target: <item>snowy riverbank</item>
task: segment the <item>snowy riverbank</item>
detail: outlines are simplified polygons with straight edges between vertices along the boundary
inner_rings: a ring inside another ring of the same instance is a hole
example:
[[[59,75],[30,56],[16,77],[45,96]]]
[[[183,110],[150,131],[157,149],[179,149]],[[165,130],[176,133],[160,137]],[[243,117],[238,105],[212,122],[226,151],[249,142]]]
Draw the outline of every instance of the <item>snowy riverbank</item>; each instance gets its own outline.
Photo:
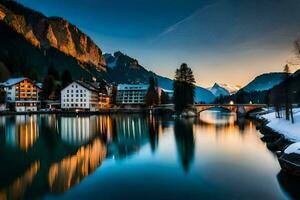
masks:
[[[265,125],[270,128],[276,132],[285,136],[285,138],[294,142],[300,142],[300,108],[297,108],[293,110],[294,112],[294,124],[290,123],[292,122],[286,120],[284,114],[282,118],[276,118],[274,110],[265,114],[262,114],[258,116],[259,119],[266,120],[268,123]]]

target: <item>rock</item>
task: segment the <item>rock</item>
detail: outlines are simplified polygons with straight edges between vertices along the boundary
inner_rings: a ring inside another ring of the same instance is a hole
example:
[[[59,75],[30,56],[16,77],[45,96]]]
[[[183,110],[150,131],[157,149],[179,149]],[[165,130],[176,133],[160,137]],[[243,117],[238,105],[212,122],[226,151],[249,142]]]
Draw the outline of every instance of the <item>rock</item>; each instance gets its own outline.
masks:
[[[25,39],[35,46],[46,50],[52,47],[60,51],[77,59],[79,63],[85,63],[92,64],[99,71],[106,71],[106,63],[104,58],[103,58],[101,49],[85,34],[74,25],[62,18],[56,17],[47,17],[37,12],[27,8],[13,1],[3,0],[0,4],[0,20],[4,22],[18,33],[23,35]]]

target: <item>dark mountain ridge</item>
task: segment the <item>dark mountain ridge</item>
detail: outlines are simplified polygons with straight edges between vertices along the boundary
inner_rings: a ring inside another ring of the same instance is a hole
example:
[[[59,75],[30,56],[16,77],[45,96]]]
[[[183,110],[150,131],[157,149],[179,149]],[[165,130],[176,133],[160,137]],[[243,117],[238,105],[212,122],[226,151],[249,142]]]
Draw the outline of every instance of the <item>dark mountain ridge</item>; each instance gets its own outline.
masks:
[[[165,89],[169,90],[173,90],[173,80],[159,75],[151,71],[149,71],[139,64],[138,60],[135,59],[119,51],[112,54],[103,54],[106,60],[107,66],[107,73],[103,73],[103,77],[111,82],[120,83],[148,83],[149,79],[151,76],[155,77],[159,86]],[[202,87],[198,86],[197,85],[195,93],[195,102],[214,102],[215,97],[210,91]]]
[[[40,13],[23,6],[14,1],[4,0],[0,0],[1,40],[6,43],[1,43],[0,52],[0,58],[2,69],[5,67],[6,73],[13,71],[10,67],[18,68],[17,63],[7,63],[7,60],[15,59],[21,60],[40,75],[40,71],[45,71],[48,69],[38,69],[53,65],[57,70],[61,71],[61,68],[69,68],[72,72],[74,68],[82,67],[82,70],[74,70],[73,74],[76,78],[80,74],[93,74],[95,71],[102,72],[106,70],[106,66],[105,59],[103,58],[101,49],[85,34],[76,27],[67,21],[59,17],[47,17]],[[13,51],[20,51],[26,55],[19,54],[19,56]],[[34,56],[36,56],[41,63],[37,63]],[[8,47],[9,44],[20,49]],[[64,63],[70,67],[63,67]],[[10,38],[10,34],[14,34]],[[43,54],[45,58],[41,58]],[[94,75],[97,76],[98,72]],[[29,44],[26,44],[26,40]],[[76,74],[79,71],[80,73]]]

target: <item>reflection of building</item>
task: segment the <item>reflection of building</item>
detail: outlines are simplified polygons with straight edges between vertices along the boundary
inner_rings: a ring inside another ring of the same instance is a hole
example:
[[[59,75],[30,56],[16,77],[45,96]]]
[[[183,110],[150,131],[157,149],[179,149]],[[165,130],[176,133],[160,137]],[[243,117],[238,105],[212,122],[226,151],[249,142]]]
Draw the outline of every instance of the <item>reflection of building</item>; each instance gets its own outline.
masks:
[[[3,83],[2,82],[2,86],[6,92],[6,100],[9,105],[10,109],[14,110],[18,112],[31,111],[37,111],[37,107],[39,102],[38,99],[38,89],[37,87],[30,79],[22,77],[23,78],[14,78],[10,79]]]
[[[37,121],[37,117],[36,115],[30,116],[21,115],[17,115],[10,119],[15,119],[14,123],[13,121],[6,120],[5,133],[5,139],[6,143],[12,146],[17,146],[23,150],[27,151],[30,147],[32,147],[37,140],[39,136],[39,133]]]
[[[119,116],[114,119],[115,124],[115,128],[113,142],[109,145],[110,147],[110,154],[117,158],[122,158],[139,150],[142,145],[146,144],[149,140],[149,127],[146,119],[141,117],[125,116]]]
[[[62,90],[61,93],[61,107],[62,109],[73,110],[77,110],[75,109],[82,110],[96,111],[102,108],[107,108],[109,105],[109,98],[107,94],[102,91],[97,87],[94,84],[82,81],[75,81],[69,85]]]
[[[80,145],[86,143],[92,139],[96,133],[97,129],[95,122],[95,118],[97,117],[92,116],[90,117],[61,117],[60,124],[61,122],[61,131],[60,131],[63,142],[64,141],[74,145]]]
[[[111,121],[109,117],[103,116],[91,116],[87,117],[61,117],[60,120],[60,133],[63,141],[76,146],[84,144],[90,141],[96,136],[101,134],[102,133],[107,133],[111,135]]]
[[[122,105],[141,105],[145,104],[145,96],[147,92],[149,85],[145,84],[119,84],[117,88],[117,104]]]
[[[61,161],[57,163],[52,164],[49,170],[48,177],[48,181],[51,192],[64,192],[74,185],[79,183],[83,178],[87,176],[97,168],[101,165],[102,161],[106,158],[106,146],[102,143],[100,139],[95,139],[92,144],[82,147],[78,150],[76,154],[65,158]]]

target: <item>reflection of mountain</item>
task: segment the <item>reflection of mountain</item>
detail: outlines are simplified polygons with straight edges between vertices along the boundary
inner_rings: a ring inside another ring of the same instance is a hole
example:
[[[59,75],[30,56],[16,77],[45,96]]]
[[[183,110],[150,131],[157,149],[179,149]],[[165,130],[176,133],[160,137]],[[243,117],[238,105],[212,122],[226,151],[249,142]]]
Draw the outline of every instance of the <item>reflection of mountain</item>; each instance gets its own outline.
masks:
[[[1,119],[0,129],[4,131],[0,135],[0,139],[6,141],[0,147],[0,170],[8,173],[1,173],[0,182],[0,191],[4,191],[10,193],[9,185],[18,184],[20,191],[21,198],[25,197],[29,199],[41,196],[46,192],[51,191],[55,192],[62,191],[65,187],[67,179],[70,187],[75,183],[78,183],[83,178],[93,171],[99,166],[106,156],[106,148],[103,142],[101,141],[96,132],[94,134],[86,133],[90,136],[89,141],[94,141],[84,146],[78,146],[70,145],[68,140],[64,141],[61,136],[62,135],[58,127],[60,118],[56,118],[55,115],[39,115],[29,117],[24,119],[20,116],[6,117],[6,121]],[[21,178],[27,174],[27,170],[36,162],[34,161],[38,161],[38,166],[32,179]],[[104,123],[99,125],[100,116],[95,123],[99,129],[105,127]],[[87,141],[83,137],[82,140],[76,139],[78,143]],[[25,141],[26,146],[22,145],[22,141]],[[33,134],[38,131],[41,134]],[[32,136],[36,136],[33,141]],[[25,131],[20,133],[23,128]],[[27,148],[18,148],[23,146]],[[51,188],[48,184],[51,183]],[[70,132],[67,129],[65,131]]]
[[[191,122],[187,120],[176,120],[175,123],[174,127],[174,131],[176,142],[177,149],[181,162],[183,168],[186,172],[189,171],[192,162],[194,158],[195,146],[195,144],[193,132],[193,122]]]
[[[9,199],[21,199],[24,195],[28,187],[31,185],[34,178],[39,170],[40,166],[40,163],[37,161],[33,163],[29,168],[22,176],[18,178],[10,185],[7,188],[0,190],[0,199],[4,199],[2,200]]]
[[[99,167],[106,156],[106,146],[102,143],[100,139],[95,139],[92,143],[84,147],[82,147],[73,155],[69,156],[65,158],[61,161],[57,163],[52,164],[49,171],[48,176],[49,187],[51,192],[63,192],[67,190],[74,185],[79,183],[83,178],[87,176],[92,172],[98,167]]]
[[[154,152],[158,142],[158,122],[153,118],[144,118],[140,116],[111,116],[58,117],[54,115],[34,115],[25,117],[21,116],[4,117],[0,117],[0,133],[0,171],[9,173],[0,173],[0,199],[8,197],[13,199],[18,198],[24,198],[33,199],[38,198],[49,192],[54,193],[64,192],[76,184],[80,183],[82,179],[94,171],[100,166],[104,159],[110,156],[117,158],[124,158],[140,150],[142,146],[146,144],[150,141],[151,147]],[[19,192],[15,192],[18,188]]]

